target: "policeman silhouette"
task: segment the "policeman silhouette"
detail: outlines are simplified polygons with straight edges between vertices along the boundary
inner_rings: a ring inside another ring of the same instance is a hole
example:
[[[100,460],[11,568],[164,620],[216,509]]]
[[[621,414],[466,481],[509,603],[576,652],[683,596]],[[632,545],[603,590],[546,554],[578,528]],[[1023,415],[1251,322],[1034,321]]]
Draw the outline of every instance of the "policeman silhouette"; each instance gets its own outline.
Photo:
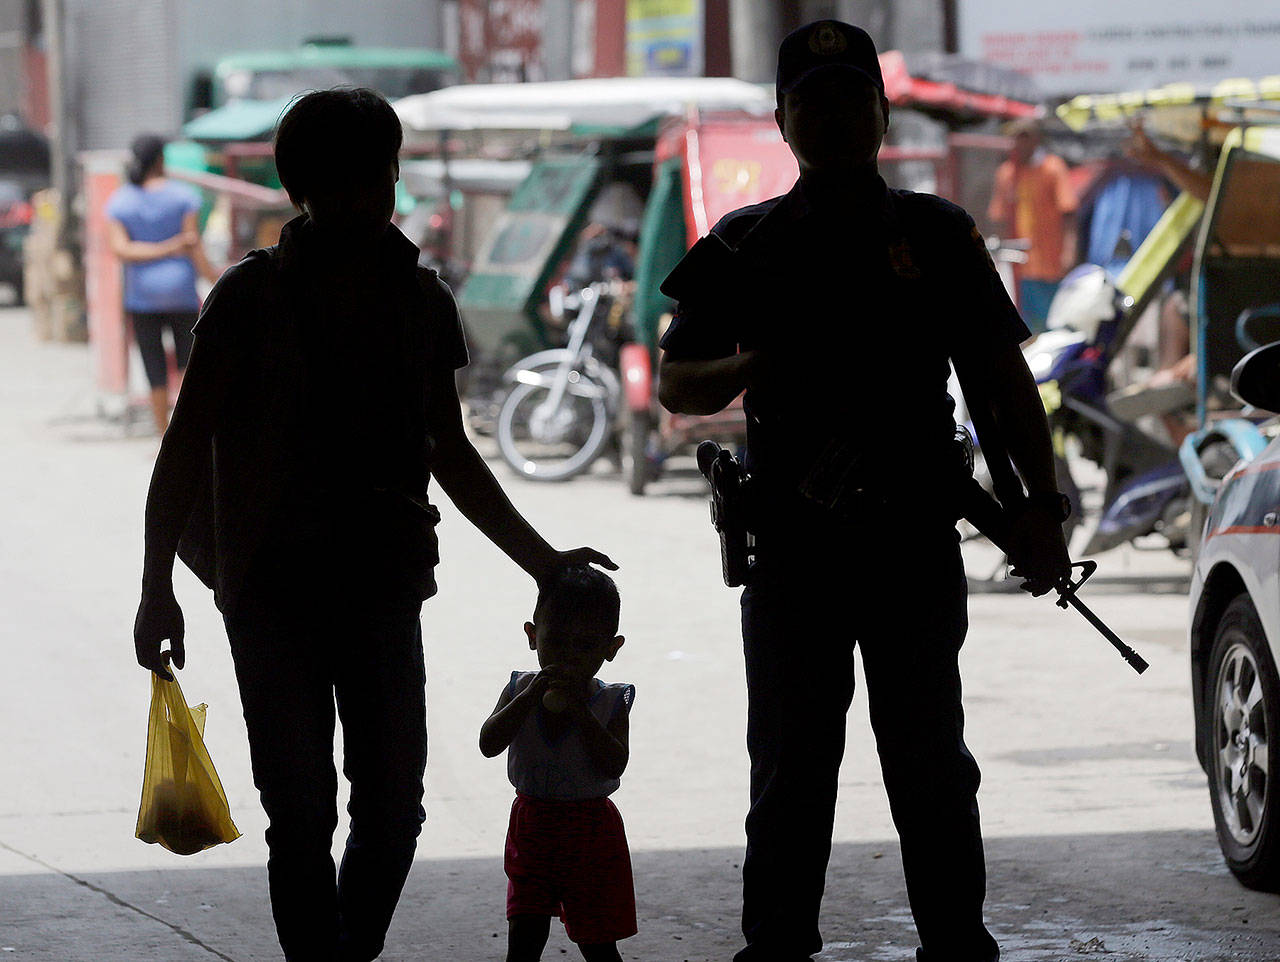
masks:
[[[1009,554],[1028,591],[1043,594],[1069,574],[1049,434],[1037,390],[1018,347],[1029,333],[1005,292],[969,215],[938,197],[886,188],[875,162],[890,117],[877,55],[868,33],[844,23],[822,20],[794,31],[780,44],[776,120],[799,165],[800,179],[786,195],[730,213],[691,251],[662,286],[679,304],[661,346],[660,397],[667,409],[692,415],[718,412],[744,390],[748,422],[746,465],[756,487],[751,523],[757,550],[742,599],[751,783],[743,882],[745,946],[736,962],[795,962],[820,952],[819,911],[828,859],[847,712],[853,693],[855,643],[861,648],[871,716],[921,946],[919,962],[991,962],[999,951],[983,922],[985,871],[977,805],[978,767],[965,745],[957,657],[967,629],[966,584],[955,529],[953,403],[946,390],[953,363],[972,407],[984,405],[1027,489],[1005,502],[1016,532]]]

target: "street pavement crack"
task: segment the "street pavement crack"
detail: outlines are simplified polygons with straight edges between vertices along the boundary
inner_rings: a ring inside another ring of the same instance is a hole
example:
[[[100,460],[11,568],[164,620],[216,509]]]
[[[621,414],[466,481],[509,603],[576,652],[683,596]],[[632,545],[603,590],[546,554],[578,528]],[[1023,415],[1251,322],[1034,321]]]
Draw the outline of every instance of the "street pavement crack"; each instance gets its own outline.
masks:
[[[101,896],[120,907],[163,925],[185,941],[226,962],[238,961],[205,943],[192,933],[121,898],[112,892],[61,869],[35,856],[15,848],[0,840],[0,848],[50,871],[80,886]]]

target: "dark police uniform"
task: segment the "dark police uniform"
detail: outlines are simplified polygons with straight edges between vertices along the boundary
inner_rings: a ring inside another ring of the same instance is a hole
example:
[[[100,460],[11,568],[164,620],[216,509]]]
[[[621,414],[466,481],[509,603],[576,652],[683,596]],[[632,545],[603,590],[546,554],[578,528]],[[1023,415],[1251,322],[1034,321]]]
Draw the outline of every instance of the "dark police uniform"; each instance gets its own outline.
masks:
[[[989,962],[999,953],[982,920],[985,873],[976,799],[980,773],[964,742],[957,657],[967,629],[965,578],[945,479],[955,422],[947,385],[950,362],[963,366],[998,346],[1017,344],[1029,335],[997,275],[971,219],[962,209],[933,196],[888,189],[877,176],[840,215],[799,183],[786,195],[729,214],[712,229],[733,251],[731,266],[703,272],[695,249],[663,285],[679,306],[661,344],[669,360],[716,359],[754,348],[770,354],[776,381],[747,391],[747,465],[758,487],[754,526],[759,551],[741,600],[749,702],[748,743],[752,767],[742,926],[748,942],[737,962],[804,960],[821,949],[818,916],[830,846],[845,726],[854,684],[853,647],[860,642],[873,725],[925,962]],[[801,492],[833,441],[848,450],[863,493],[852,512],[836,515]]]

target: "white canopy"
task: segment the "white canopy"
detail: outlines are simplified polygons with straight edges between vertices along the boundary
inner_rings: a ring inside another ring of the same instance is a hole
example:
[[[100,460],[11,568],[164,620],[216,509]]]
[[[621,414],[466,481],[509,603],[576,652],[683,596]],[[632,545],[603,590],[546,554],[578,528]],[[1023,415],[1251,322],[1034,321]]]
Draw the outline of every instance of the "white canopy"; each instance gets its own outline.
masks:
[[[736,110],[768,114],[775,106],[772,88],[729,78],[611,78],[525,83],[459,85],[397,100],[394,106],[404,126],[416,131],[462,130],[568,130],[576,126],[633,127],[661,115],[683,115],[691,106],[703,111]]]
[[[400,166],[401,182],[410,193],[420,196],[435,196],[441,194],[448,184],[469,190],[510,193],[527,177],[532,167],[530,161],[463,158],[450,158],[447,162],[439,158],[407,159],[402,161]]]

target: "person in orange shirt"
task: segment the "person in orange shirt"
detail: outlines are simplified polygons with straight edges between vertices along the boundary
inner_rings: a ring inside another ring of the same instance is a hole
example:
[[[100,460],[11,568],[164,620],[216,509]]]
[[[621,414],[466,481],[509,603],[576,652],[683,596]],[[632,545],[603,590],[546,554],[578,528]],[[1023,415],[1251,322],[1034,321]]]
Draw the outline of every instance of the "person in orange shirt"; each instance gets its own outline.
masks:
[[[1074,265],[1076,196],[1069,182],[1066,162],[1042,147],[1039,125],[1033,120],[1017,121],[1012,129],[1014,141],[1008,158],[997,170],[988,216],[1005,236],[1022,239],[1028,243],[1027,261],[1016,269],[1020,314],[1034,333],[1043,332],[1050,302],[1062,276]]]

